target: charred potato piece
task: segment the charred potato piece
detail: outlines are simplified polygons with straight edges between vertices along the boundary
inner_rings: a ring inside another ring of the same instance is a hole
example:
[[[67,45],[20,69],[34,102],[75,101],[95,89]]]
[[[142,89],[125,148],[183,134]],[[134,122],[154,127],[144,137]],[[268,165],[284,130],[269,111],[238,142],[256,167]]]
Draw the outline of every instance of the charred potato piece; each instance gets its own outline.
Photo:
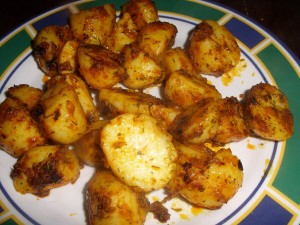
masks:
[[[22,194],[30,193],[39,197],[47,197],[50,193],[51,189],[60,187],[70,183],[74,183],[79,176],[80,172],[80,165],[78,160],[74,152],[65,148],[61,146],[56,145],[43,146],[35,147],[26,152],[16,163],[13,168],[11,175],[13,180],[13,184],[16,190]]]
[[[199,207],[210,209],[217,209],[221,207],[231,199],[242,185],[243,179],[243,168],[241,163],[237,156],[233,155],[230,149],[222,149],[215,153],[203,145],[185,144],[178,143],[174,144],[178,152],[179,157],[178,158],[177,170],[175,172],[173,177],[169,183],[167,189],[171,195],[179,194],[191,203]]]
[[[121,59],[118,55],[102,46],[94,45],[83,45],[78,48],[78,56],[79,70],[88,85],[95,89],[108,88],[112,87],[121,81],[124,77],[125,73],[125,69],[121,65]]]
[[[77,72],[78,67],[77,62],[77,52],[79,44],[80,43],[76,40],[69,40],[68,42],[67,40],[61,51],[58,58],[58,73],[61,74],[66,74],[73,73]]]
[[[100,104],[102,108],[102,114],[106,116],[108,115],[112,116],[116,116],[120,114],[129,113],[141,113],[152,116],[154,118],[166,128],[170,125],[177,115],[178,115],[182,112],[181,108],[175,106],[151,95],[139,92],[136,92],[125,89],[117,88],[111,89],[101,89],[99,92],[99,98]]]
[[[284,94],[276,87],[266,83],[259,83],[259,84],[252,86],[248,93],[247,92],[243,101],[243,106],[245,118],[247,124],[251,131],[256,135],[263,138],[278,141],[283,141],[289,139],[293,134],[294,129],[294,125],[293,116],[289,108],[288,100]]]
[[[207,80],[199,76],[194,76],[186,73],[182,71],[176,71],[171,73],[165,84],[164,89],[166,98],[175,104],[180,106],[185,109],[191,106],[193,106],[206,99],[216,100],[221,99],[221,95],[216,88],[212,85],[207,83]]]
[[[45,27],[40,30],[36,36],[33,41],[33,54],[36,61],[41,70],[49,76],[57,75],[58,71],[58,66],[60,54],[62,49],[67,41],[74,39],[73,33],[69,27],[65,26],[59,26],[51,25]]]
[[[176,165],[177,152],[172,143],[172,136],[159,126],[154,118],[144,114],[127,114],[123,114],[111,120],[102,130],[100,140],[101,146],[106,156],[109,165],[116,176],[129,186],[135,187],[142,191],[147,192],[163,188],[168,183],[171,178]]]
[[[125,12],[129,13],[134,22],[137,26],[139,30],[145,25],[152,22],[156,21],[159,19],[158,14],[158,12],[154,2],[151,0],[130,0],[122,6],[121,14],[122,16]]]
[[[118,179],[111,171],[106,170],[102,171],[97,171],[87,185],[86,196],[86,206],[89,225],[110,225],[112,224],[125,225],[129,224],[134,225],[141,225],[145,222],[149,207],[149,202],[143,193],[138,193]]]
[[[82,10],[76,14],[72,14],[69,19],[71,29],[77,39],[84,43],[89,44],[104,44],[107,38],[111,33],[115,25],[116,21],[116,12],[114,6],[111,4],[105,4],[105,5],[84,10]]]
[[[218,23],[211,20],[204,20],[193,30],[188,40],[187,48],[187,52],[195,66],[197,72],[210,75],[216,76],[220,76],[229,71],[239,63],[240,59],[240,49],[237,43],[235,38],[224,26],[220,26]]]
[[[84,135],[87,130],[88,125],[85,113],[78,98],[77,94],[73,87],[64,80],[60,79],[52,83],[47,86],[46,92],[42,95],[41,100],[41,104],[43,108],[43,113],[40,117],[41,123],[45,132],[50,139],[57,143],[64,144],[68,144],[72,143],[76,141]]]
[[[0,105],[0,145],[1,149],[16,158],[20,157],[26,152],[33,147],[46,144],[48,139],[45,136],[39,127],[38,123],[32,118],[28,109],[24,104],[17,99],[13,99],[8,96]]]

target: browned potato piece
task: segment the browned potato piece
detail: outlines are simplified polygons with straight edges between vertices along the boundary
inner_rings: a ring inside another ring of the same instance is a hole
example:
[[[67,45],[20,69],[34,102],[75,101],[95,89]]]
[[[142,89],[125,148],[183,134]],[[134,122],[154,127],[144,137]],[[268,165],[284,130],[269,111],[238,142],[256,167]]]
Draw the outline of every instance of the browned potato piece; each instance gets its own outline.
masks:
[[[70,26],[76,38],[84,43],[89,44],[104,44],[107,38],[111,33],[115,25],[116,21],[116,12],[114,6],[111,4],[105,4],[105,5],[84,10],[82,10],[76,14],[72,14],[69,19]]]
[[[243,117],[243,112],[241,103],[234,97],[227,97],[227,98],[219,100],[218,101],[219,108],[221,117],[220,118],[217,132],[214,138],[215,141],[221,143],[237,142],[249,136],[250,132]]]
[[[74,39],[73,33],[70,28],[66,26],[57,26],[51,25],[45,27],[39,31],[33,41],[33,54],[35,59],[41,70],[49,76],[57,75],[58,71],[58,63],[61,51],[67,41]]]
[[[131,44],[125,46],[123,50],[124,56],[124,67],[126,70],[126,76],[122,83],[128,88],[133,89],[144,89],[154,85],[162,82],[165,77],[165,73],[164,72],[158,63],[145,52],[140,49],[136,44]]]
[[[174,44],[176,35],[177,34],[177,30],[176,26],[170,23],[166,22],[158,21],[154,21],[156,22],[149,23],[144,26],[140,31],[137,40],[139,46],[141,50],[147,53],[150,57],[154,58],[158,62],[162,60],[162,57],[166,51],[167,50],[171,48]]]
[[[151,0],[129,0],[128,2],[124,4],[121,11],[121,15],[125,13],[126,12],[130,14],[133,20],[137,26],[139,30],[145,25],[152,22],[156,21],[159,19],[158,14],[158,12],[154,2]]]
[[[219,124],[220,117],[220,113],[217,101],[213,101],[207,100],[208,101],[203,101],[196,105],[190,107],[176,117],[173,122],[170,126],[169,130],[177,140],[188,143],[192,143],[197,144],[209,141],[213,139],[217,132]]]
[[[247,124],[251,131],[256,135],[263,138],[278,141],[283,141],[289,139],[293,134],[294,129],[294,125],[293,116],[289,108],[288,100],[284,94],[276,87],[269,84],[264,83],[260,83],[253,86],[245,96],[243,102],[243,106],[245,118]]]
[[[33,120],[27,107],[21,102],[17,99],[13,99],[8,96],[0,105],[0,145],[1,149],[14,157],[18,158],[30,149],[36,146],[43,145],[47,143],[47,138],[46,138],[35,120]]]
[[[67,41],[61,50],[58,60],[58,73],[61,74],[65,74],[74,73],[76,72],[78,68],[77,61],[77,52],[79,44],[79,41],[75,40],[70,40],[68,41]]]
[[[121,65],[121,59],[118,55],[107,49],[102,46],[96,45],[81,45],[78,49],[78,56],[79,70],[82,75],[89,86],[95,89],[107,88],[111,88],[122,80],[125,74],[125,69]]]
[[[54,82],[48,85],[47,88],[48,88],[41,98],[41,104],[43,108],[44,113],[40,117],[41,123],[47,136],[52,140],[57,143],[64,144],[68,144],[72,143],[76,141],[84,135],[87,130],[88,125],[85,113],[78,98],[77,94],[74,88],[70,85],[63,79],[59,79]]]
[[[88,221],[90,225],[111,225],[115,224],[122,225],[141,225],[145,222],[149,207],[149,203],[147,199],[143,193],[136,192],[131,188],[126,185],[122,182],[110,171],[103,170],[105,171],[97,171],[87,185],[86,194],[86,204]]]
[[[33,108],[39,101],[43,93],[42,90],[34,87],[32,87],[26,84],[22,84],[20,85],[16,85],[8,89],[8,93],[7,93],[9,97],[20,100],[21,102],[27,106],[29,110]]]
[[[219,76],[229,71],[239,63],[240,59],[240,49],[237,43],[235,38],[224,26],[220,26],[218,23],[211,20],[204,20],[193,30],[188,40],[187,50],[188,54],[191,58],[197,71],[201,73],[210,75]]]
[[[230,149],[222,149],[215,153],[203,145],[185,144],[176,143],[175,146],[179,155],[177,169],[168,185],[168,190],[171,195],[179,194],[193,204],[199,207],[210,209],[217,209],[229,201],[236,193],[242,185],[243,179],[243,168],[239,158],[233,155]]]
[[[60,187],[70,183],[74,183],[79,176],[80,172],[80,165],[78,160],[74,152],[64,147],[55,145],[47,146],[41,146],[33,148],[26,152],[17,162],[14,166],[13,170],[11,175],[13,180],[13,184],[16,190],[22,194],[30,193],[39,197],[45,197],[49,195],[51,189]]]
[[[125,45],[132,43],[136,40],[138,33],[138,29],[134,22],[133,21],[129,13],[125,12],[119,20],[118,20],[116,25],[111,35],[108,36],[104,46],[106,46],[112,51],[116,53],[120,53],[123,49]]]
[[[114,116],[121,114],[128,113],[141,113],[149,115],[155,118],[159,122],[161,123],[163,127],[168,127],[179,113],[183,112],[180,108],[162,100],[151,95],[140,92],[134,92],[129,90],[118,88],[114,88],[112,89],[101,89],[99,92],[99,97],[100,103],[103,108],[103,115],[107,115]]]
[[[166,98],[175,104],[180,106],[185,109],[191,106],[193,106],[206,99],[216,100],[221,99],[221,95],[216,88],[212,85],[207,83],[207,80],[201,77],[200,75],[198,76],[188,74],[183,71],[176,71],[171,73],[165,84],[164,90]]]

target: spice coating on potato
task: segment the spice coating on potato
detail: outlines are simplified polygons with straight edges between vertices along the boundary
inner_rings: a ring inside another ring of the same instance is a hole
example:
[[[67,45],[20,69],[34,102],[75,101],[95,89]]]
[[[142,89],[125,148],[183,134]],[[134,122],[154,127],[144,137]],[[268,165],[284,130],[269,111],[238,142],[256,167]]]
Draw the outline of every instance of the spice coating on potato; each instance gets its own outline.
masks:
[[[172,137],[158,125],[155,119],[145,114],[123,114],[113,119],[102,129],[100,141],[103,150],[107,158],[109,165],[115,174],[129,186],[136,187],[145,192],[156,190],[162,188],[168,183],[171,178],[176,165],[175,161],[177,157],[177,153],[171,141]]]
[[[110,225],[114,224],[125,225],[129,224],[134,225],[141,225],[145,222],[149,207],[149,203],[143,193],[136,192],[116,177],[111,171],[105,170],[97,171],[87,185],[86,194],[86,205],[89,225]]]

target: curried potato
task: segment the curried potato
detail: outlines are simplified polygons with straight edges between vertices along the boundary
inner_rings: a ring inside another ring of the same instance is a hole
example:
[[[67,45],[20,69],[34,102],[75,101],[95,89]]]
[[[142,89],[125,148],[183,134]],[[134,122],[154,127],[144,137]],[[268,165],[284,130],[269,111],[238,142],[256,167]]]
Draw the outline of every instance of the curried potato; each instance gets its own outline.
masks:
[[[73,73],[77,72],[78,67],[77,58],[77,52],[79,44],[80,44],[79,41],[75,40],[68,40],[66,42],[61,50],[61,51],[58,58],[58,73],[61,74],[66,74]]]
[[[82,10],[76,14],[72,14],[69,19],[70,26],[76,38],[82,42],[88,44],[95,44],[100,45],[105,43],[107,38],[112,32],[116,22],[116,12],[114,6],[111,4],[105,4],[105,5],[84,10]]]
[[[45,197],[49,195],[51,189],[60,187],[70,183],[74,183],[79,176],[80,172],[80,165],[78,160],[74,152],[64,147],[57,145],[50,145],[48,146],[43,146],[35,147],[26,152],[15,164],[11,174],[13,180],[13,184],[16,190],[22,194],[30,193],[39,197]]]
[[[22,102],[17,99],[7,97],[0,105],[0,145],[1,149],[16,158],[20,157],[26,152],[33,147],[43,145],[47,143],[47,138],[40,129],[38,123],[34,120],[33,120],[27,107]]]
[[[86,191],[86,203],[88,222],[91,225],[110,225],[114,224],[123,225],[141,225],[145,222],[149,207],[149,202],[143,193],[138,193],[118,179],[111,171],[105,170],[101,171],[97,171],[88,183]]]
[[[191,106],[193,106],[206,99],[216,100],[221,99],[221,95],[217,89],[212,85],[207,83],[207,80],[203,78],[199,75],[200,76],[194,76],[186,73],[182,71],[176,71],[171,73],[169,78],[167,80],[164,87],[164,91],[166,98],[175,104],[185,109]]]
[[[154,118],[144,114],[129,114],[123,114],[111,120],[102,130],[100,140],[101,146],[106,156],[109,165],[116,176],[129,186],[135,187],[145,192],[156,190],[165,187],[171,178],[176,165],[177,152],[172,143],[172,137],[163,129],[159,126]]]
[[[187,48],[186,49],[188,54],[195,66],[197,72],[210,75],[216,76],[220,76],[229,71],[239,63],[240,59],[240,49],[237,43],[235,38],[224,26],[220,26],[217,22],[210,20],[204,20],[193,30],[188,40]]]
[[[79,70],[88,85],[95,89],[107,88],[111,88],[122,80],[123,80],[125,73],[125,69],[121,65],[121,59],[118,55],[102,46],[98,45],[81,45],[78,49],[78,56]]]
[[[85,134],[88,126],[86,116],[77,94],[73,87],[66,82],[64,79],[59,79],[54,82],[49,82],[47,88],[48,88],[41,98],[41,104],[43,109],[43,113],[40,117],[40,120],[46,134],[50,139],[57,143],[64,144],[69,144],[75,142]]]
[[[266,83],[260,83],[251,87],[248,93],[247,92],[243,101],[243,106],[245,118],[247,125],[252,132],[256,135],[263,138],[278,141],[283,141],[289,139],[293,135],[294,127],[293,116],[289,108],[288,100],[284,94],[276,87]]]
[[[193,204],[199,207],[210,209],[217,209],[221,207],[231,199],[242,185],[243,179],[243,169],[241,161],[237,157],[233,155],[230,149],[222,149],[215,153],[203,145],[187,144],[175,143],[174,145],[178,152],[178,159],[177,168],[171,181],[169,182],[167,190],[172,195],[179,194]]]
[[[71,29],[67,26],[59,26],[51,25],[45,27],[40,30],[34,39],[32,44],[33,52],[33,56],[41,70],[49,76],[57,75],[58,71],[58,66],[60,54],[62,49],[67,41],[75,39]]]
[[[120,114],[129,113],[142,113],[151,116],[157,120],[162,126],[162,127],[166,128],[170,125],[177,115],[182,112],[181,108],[175,106],[151,95],[140,92],[135,92],[130,90],[119,88],[115,88],[111,89],[101,89],[99,92],[99,96],[100,104],[103,110],[102,114],[106,116],[109,115],[114,117]]]

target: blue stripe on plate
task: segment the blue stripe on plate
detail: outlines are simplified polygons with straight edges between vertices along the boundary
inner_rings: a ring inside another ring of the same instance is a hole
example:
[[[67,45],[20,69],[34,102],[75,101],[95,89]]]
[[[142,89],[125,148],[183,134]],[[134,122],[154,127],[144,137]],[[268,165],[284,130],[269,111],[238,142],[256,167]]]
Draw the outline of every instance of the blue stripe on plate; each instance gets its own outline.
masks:
[[[245,44],[248,48],[252,49],[254,47],[258,44],[265,39],[265,37],[257,31],[251,27],[239,20],[235,18],[231,18],[225,25],[225,27],[238,39]]]

